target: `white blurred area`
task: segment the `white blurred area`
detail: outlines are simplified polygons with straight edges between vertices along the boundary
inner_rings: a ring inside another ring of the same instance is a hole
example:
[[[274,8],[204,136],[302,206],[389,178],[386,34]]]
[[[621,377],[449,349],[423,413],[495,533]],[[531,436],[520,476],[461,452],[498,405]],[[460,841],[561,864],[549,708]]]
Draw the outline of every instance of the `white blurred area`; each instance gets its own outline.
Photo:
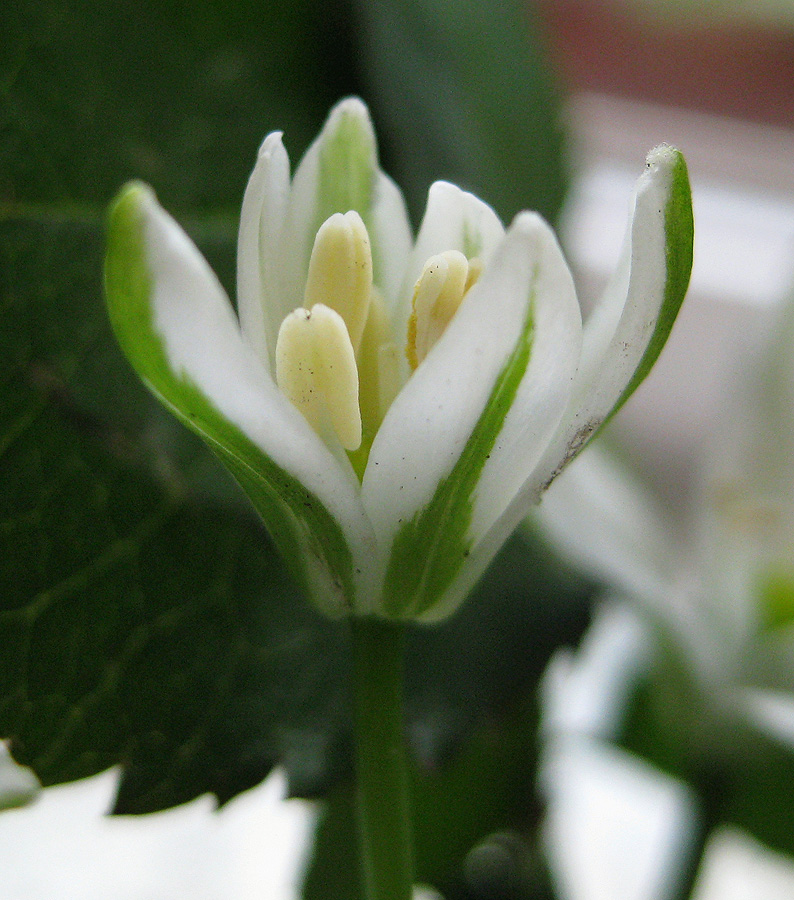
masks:
[[[174,810],[138,817],[109,817],[105,814],[112,804],[119,773],[114,770],[83,781],[47,789],[29,806],[0,813],[0,900],[264,900],[298,900],[299,884],[316,817],[314,806],[306,801],[285,800],[286,777],[277,769],[260,786],[237,797],[216,813],[214,801],[207,795]]]
[[[698,861],[699,798],[686,787],[613,743],[632,688],[641,678],[656,634],[650,625],[665,620],[635,601],[686,566],[658,549],[667,542],[689,547],[696,504],[704,499],[697,482],[713,453],[714,434],[731,437],[737,383],[778,322],[781,304],[794,297],[794,131],[592,94],[578,94],[568,108],[577,178],[562,222],[561,239],[574,268],[585,305],[596,298],[615,267],[626,226],[630,194],[648,150],[663,140],[680,148],[688,161],[693,191],[696,253],[690,290],[671,337],[651,375],[611,424],[609,438],[664,499],[670,533],[658,534],[631,498],[610,486],[587,519],[582,484],[569,484],[581,523],[560,517],[556,539],[579,544],[574,558],[633,597],[627,606],[603,604],[578,650],[558,650],[546,673],[543,688],[544,734],[539,783],[547,804],[545,835],[552,878],[560,900],[670,900],[681,895],[691,866],[698,872],[689,900],[791,900],[794,896],[794,859],[770,850],[737,829],[719,828],[711,834]],[[677,600],[669,590],[660,592],[665,606],[708,657],[725,662],[731,644],[717,628],[712,643],[702,643],[692,624],[698,598],[683,590]],[[780,738],[792,722],[790,697],[753,695],[745,713]],[[597,458],[589,458],[591,489],[600,486],[592,477]],[[729,607],[724,592],[715,598],[717,608]],[[602,572],[598,564],[609,556],[610,566]]]
[[[659,771],[613,743],[617,733],[616,716],[625,705],[625,693],[641,674],[651,633],[630,607],[608,602],[601,607],[579,651],[559,650],[543,681],[544,739],[540,770],[540,787],[547,804],[544,836],[552,877],[559,900],[671,900],[682,897],[682,884],[692,863],[698,869],[690,900],[791,900],[794,896],[794,859],[769,849],[735,827],[718,827],[708,838],[700,860],[692,858],[697,849],[700,810],[697,796],[683,783]]]
[[[40,788],[39,782],[32,770],[15,763],[4,741],[0,741],[0,811],[25,805],[34,799]]]
[[[794,860],[769,850],[739,830],[724,828],[719,830],[708,840],[692,900],[790,900],[794,895]]]
[[[767,333],[779,302],[794,293],[794,131],[595,94],[577,94],[569,104],[569,124],[573,139],[574,186],[562,220],[561,239],[573,266],[585,305],[596,297],[614,268],[625,231],[631,187],[641,172],[646,152],[663,141],[679,147],[687,159],[693,191],[695,227],[695,254],[690,290],[670,339],[652,373],[615,420],[610,430],[655,484],[674,503],[684,497],[703,442],[719,418],[724,400],[741,365]]]
[[[688,857],[696,830],[696,802],[684,784],[662,774],[639,759],[603,742],[569,739],[553,742],[546,751],[543,769],[548,809],[545,825],[546,846],[558,895],[565,900],[670,900],[679,894],[683,861]]]
[[[552,878],[559,900],[669,900],[680,895],[682,877],[698,830],[698,800],[687,786],[613,744],[619,732],[628,696],[646,669],[652,639],[647,627],[631,609],[616,602],[603,603],[578,650],[558,649],[545,673],[541,687],[543,748],[539,768],[539,787],[546,803],[544,840]]]
[[[286,799],[287,779],[282,769],[275,769],[262,784],[236,797],[221,809],[208,794],[184,805],[158,813],[138,816],[109,816],[119,780],[119,769],[110,770],[91,778],[41,790],[30,770],[14,765],[0,741],[0,900],[299,900],[306,867],[309,861],[320,808],[319,804],[300,799]],[[416,885],[412,900],[444,900],[430,885]]]

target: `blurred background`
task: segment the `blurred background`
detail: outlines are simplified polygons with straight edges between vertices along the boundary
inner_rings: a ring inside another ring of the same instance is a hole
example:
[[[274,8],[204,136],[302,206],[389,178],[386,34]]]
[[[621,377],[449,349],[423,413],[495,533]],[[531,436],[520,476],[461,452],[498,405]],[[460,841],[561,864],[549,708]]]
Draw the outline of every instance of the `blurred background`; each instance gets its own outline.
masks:
[[[698,445],[712,426],[725,397],[725,380],[741,367],[740,358],[769,326],[768,316],[794,285],[792,198],[794,190],[792,178],[794,107],[794,6],[786,2],[757,3],[650,0],[581,1],[540,3],[552,67],[566,90],[565,107],[572,183],[562,223],[568,250],[580,268],[582,289],[596,293],[611,269],[623,236],[624,209],[620,185],[632,183],[637,158],[662,139],[684,149],[692,178],[696,208],[696,251],[689,301],[655,374],[616,425],[616,431],[633,447],[637,460],[648,459],[659,488],[670,492],[683,485],[674,499],[677,504],[687,497],[686,473],[697,464]]]
[[[762,443],[744,440],[742,426],[772,393],[789,408],[794,350],[780,317],[794,291],[794,6],[786,0],[479,0],[212,0],[99,3],[86,0],[19,0],[0,9],[0,639],[0,731],[23,769],[0,757],[0,790],[11,808],[0,816],[0,900],[44,898],[356,898],[358,894],[351,782],[347,637],[343,626],[320,620],[297,593],[246,503],[211,457],[147,396],[115,347],[104,314],[101,283],[104,210],[125,180],[143,178],[195,239],[233,296],[238,207],[260,141],[270,130],[283,129],[293,167],[338,98],[359,93],[372,109],[384,168],[402,186],[416,227],[431,180],[450,179],[490,202],[506,222],[521,208],[538,209],[557,226],[587,310],[618,258],[633,186],[649,149],[663,140],[682,148],[691,169],[696,223],[695,263],[689,298],[658,365],[601,441],[632,475],[611,472],[593,518],[582,523],[596,476],[575,491],[584,512],[559,501],[561,527],[537,518],[506,547],[469,602],[449,624],[411,633],[408,671],[408,729],[413,758],[418,876],[450,900],[665,900],[794,897],[794,743],[790,702],[794,694],[791,479],[768,445],[793,458],[791,422],[779,409],[760,421]],[[717,443],[748,447],[736,466],[765,465],[764,523],[774,514],[774,579],[768,578],[768,532],[732,533],[731,561],[763,546],[726,588],[727,561],[704,536]]]

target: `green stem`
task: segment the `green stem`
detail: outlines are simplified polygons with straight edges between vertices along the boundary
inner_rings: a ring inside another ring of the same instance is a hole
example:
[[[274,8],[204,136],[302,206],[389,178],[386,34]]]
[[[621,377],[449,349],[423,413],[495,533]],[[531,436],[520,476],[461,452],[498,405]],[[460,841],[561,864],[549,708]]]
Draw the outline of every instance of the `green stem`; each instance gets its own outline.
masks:
[[[413,869],[408,776],[403,731],[402,694],[404,630],[402,625],[369,618],[354,618],[351,623],[353,640],[354,718],[356,749],[358,816],[361,856],[366,900],[410,900],[412,895]]]

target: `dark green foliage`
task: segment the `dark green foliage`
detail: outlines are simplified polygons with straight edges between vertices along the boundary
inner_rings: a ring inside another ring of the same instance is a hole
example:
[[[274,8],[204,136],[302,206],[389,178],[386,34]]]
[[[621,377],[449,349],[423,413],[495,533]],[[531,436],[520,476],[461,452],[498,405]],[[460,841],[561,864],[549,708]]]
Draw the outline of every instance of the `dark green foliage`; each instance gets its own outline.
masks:
[[[262,529],[218,470],[210,477],[204,448],[175,431],[129,373],[98,305],[86,313],[81,298],[97,291],[96,278],[83,276],[85,260],[99,264],[100,246],[96,228],[79,222],[59,226],[6,223],[2,270],[19,286],[31,274],[50,267],[60,278],[39,301],[25,298],[3,283],[2,310],[21,327],[3,330],[2,357],[11,362],[2,395],[0,629],[3,652],[0,673],[0,732],[13,739],[14,752],[49,783],[81,777],[122,761],[128,768],[118,805],[126,811],[142,811],[181,802],[210,789],[223,800],[260,781],[280,754],[280,734],[290,726],[315,725],[317,705],[328,706],[338,675],[324,671],[339,654],[339,631],[322,624],[297,594]],[[119,404],[100,414],[100,378]],[[203,489],[215,480],[214,493]]]
[[[521,209],[535,209],[553,221],[559,211],[565,184],[560,102],[545,63],[532,5],[521,0],[502,2],[466,0],[354,0],[361,13],[364,80],[371,91],[375,116],[395,155],[386,154],[387,165],[404,188],[415,220],[422,213],[428,184],[439,179],[451,180],[490,203],[507,223]]]
[[[125,180],[146,179],[199,243],[228,289],[233,290],[237,211],[257,147],[267,131],[281,127],[294,162],[319,128],[331,104],[346,93],[361,92],[384,123],[384,157],[416,199],[432,177],[457,177],[511,215],[514,202],[555,212],[561,191],[555,104],[526,36],[472,46],[481,13],[473,8],[466,28],[419,4],[398,39],[417,41],[417,79],[435,57],[410,29],[434,15],[439,28],[431,48],[464,58],[453,105],[435,94],[430,76],[426,103],[444,102],[447,114],[464,97],[465,115],[453,123],[417,112],[415,133],[395,121],[413,108],[395,105],[394,41],[372,17],[403,14],[399,6],[257,0],[117,3],[18,0],[0,9],[0,524],[0,736],[11,737],[15,754],[49,784],[81,777],[118,763],[126,766],[117,809],[136,813],[168,806],[212,790],[222,801],[260,780],[277,760],[288,765],[294,791],[314,795],[349,771],[347,629],[320,619],[299,595],[244,497],[207,451],[150,398],[116,348],[106,318],[100,283],[105,206]],[[414,633],[409,649],[411,738],[422,763],[436,765],[451,755],[468,733],[528,691],[555,643],[575,636],[584,624],[583,587],[562,577],[545,558],[518,542],[511,545],[470,603],[444,628]],[[471,75],[492,54],[493,61],[478,79]]]

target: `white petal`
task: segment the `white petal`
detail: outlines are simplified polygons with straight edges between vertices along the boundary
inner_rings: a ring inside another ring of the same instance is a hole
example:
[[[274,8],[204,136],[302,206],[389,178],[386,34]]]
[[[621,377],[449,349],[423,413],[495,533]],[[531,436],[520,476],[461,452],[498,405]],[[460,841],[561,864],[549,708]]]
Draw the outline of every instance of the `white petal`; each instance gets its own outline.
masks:
[[[282,275],[284,287],[282,318],[302,304],[304,287],[309,260],[316,233],[323,221],[335,212],[345,213],[354,209],[361,215],[368,227],[370,223],[369,211],[350,205],[343,209],[328,206],[328,198],[322,197],[323,189],[322,155],[328,141],[347,123],[353,126],[352,132],[358,139],[350,168],[346,172],[354,183],[365,176],[368,168],[374,180],[377,172],[377,152],[374,131],[366,106],[358,98],[346,98],[333,108],[321,132],[305,153],[294,175],[282,245]]]
[[[622,733],[630,704],[641,682],[647,678],[653,659],[655,636],[648,625],[639,618],[636,612],[622,602],[610,601],[597,606],[591,623],[575,652],[566,646],[554,653],[543,675],[541,683],[542,733],[545,740],[575,737],[585,737],[616,742]]]
[[[630,392],[641,369],[652,341],[664,341],[683,297],[689,269],[685,261],[687,252],[691,252],[691,205],[687,224],[688,183],[682,158],[678,152],[668,147],[660,147],[649,156],[646,171],[636,184],[634,209],[620,264],[600,303],[585,324],[581,361],[567,410],[535,476],[525,489],[536,500],[551,481],[590,439]],[[672,192],[677,188],[685,189],[686,201],[677,196],[672,223],[666,220]],[[674,283],[674,288],[668,296],[668,286]]]
[[[386,174],[380,173],[376,185],[370,238],[372,246],[375,284],[380,290],[388,309],[392,311],[400,293],[413,240],[404,199],[397,185]]]
[[[714,829],[710,834],[704,850],[691,900],[790,900],[794,894],[794,861],[790,855],[771,850],[746,833],[734,827],[721,826]]]
[[[371,555],[372,537],[361,503],[352,469],[344,470],[297,409],[283,396],[242,335],[225,293],[198,250],[173,219],[148,195],[142,202],[154,328],[164,342],[169,366],[178,377],[188,379],[232,425],[244,434],[277,465],[289,473],[317,497],[343,529],[352,550]]]
[[[530,244],[524,251],[528,258],[542,259],[536,294],[535,333],[529,365],[477,487],[470,533],[472,544],[466,564],[459,572],[443,601],[426,617],[428,621],[447,614],[472,589],[504,542],[528,513],[533,501],[526,484],[534,484],[536,467],[545,456],[547,443],[554,434],[569,398],[581,346],[581,320],[570,273],[552,231],[538,215],[525,213],[517,218],[508,235],[519,221],[524,225]],[[496,267],[499,251],[492,262]]]
[[[626,752],[594,741],[569,739],[553,743],[545,755],[540,774],[548,804],[544,832],[552,879],[559,896],[575,900],[666,900],[679,894],[685,873],[685,864],[696,837],[697,809],[694,795],[684,783],[671,778]]]
[[[282,319],[289,313],[303,304],[303,294],[310,256],[317,230],[322,223],[317,220],[316,203],[320,149],[318,137],[310,146],[300,161],[292,180],[287,216],[281,244],[281,275],[283,290],[280,308],[273,314],[280,314]]]
[[[736,692],[736,702],[740,712],[760,730],[767,733],[789,749],[794,749],[794,693],[757,688],[739,687]]]
[[[484,535],[504,512],[508,504],[532,473],[559,421],[567,404],[576,373],[581,349],[581,316],[572,277],[552,230],[538,215],[524,214],[518,220],[525,232],[537,274],[534,286],[534,333],[530,362],[495,445],[483,470],[477,491],[472,531],[474,538]]]
[[[427,206],[414,249],[408,260],[401,291],[399,304],[394,311],[395,330],[401,340],[410,314],[414,286],[430,257],[449,250],[458,250],[468,258],[478,257],[485,265],[506,232],[494,210],[478,198],[447,182],[436,182],[430,187]]]
[[[260,148],[256,164],[245,191],[241,212],[237,256],[237,300],[241,329],[265,365],[273,372],[273,355],[280,321],[274,321],[274,311],[279,309],[281,250],[280,243],[290,186],[288,157],[281,141],[281,132],[269,134]]]
[[[536,215],[524,214],[516,219],[476,286],[470,290],[447,330],[394,401],[374,441],[362,487],[364,502],[384,547],[388,546],[401,526],[429,505],[440,482],[451,473],[490,400],[496,383],[523,334],[531,302],[534,310],[535,332],[529,359],[516,398],[527,421],[507,413],[505,439],[499,445],[492,468],[486,461],[488,491],[498,490],[497,497],[488,497],[478,488],[475,499],[474,526],[484,528],[499,511],[526,472],[514,475],[505,471],[507,465],[525,466],[519,457],[526,456],[525,468],[531,469],[563,410],[578,351],[580,331],[570,278],[550,230]],[[506,487],[495,487],[501,477],[509,479]]]
[[[670,189],[667,161],[663,160],[640,177],[635,189],[633,215],[616,272],[585,325],[582,358],[576,389],[577,397],[588,404],[591,416],[603,418],[609,413],[638,365],[653,331],[662,302],[667,276],[666,253],[667,244],[664,216]]]
[[[579,458],[551,485],[529,522],[532,527],[539,525],[556,549],[585,571],[643,601],[653,597],[659,605],[666,605],[678,564],[674,547],[670,539],[671,531],[640,484],[630,477],[606,451],[595,445]]]

